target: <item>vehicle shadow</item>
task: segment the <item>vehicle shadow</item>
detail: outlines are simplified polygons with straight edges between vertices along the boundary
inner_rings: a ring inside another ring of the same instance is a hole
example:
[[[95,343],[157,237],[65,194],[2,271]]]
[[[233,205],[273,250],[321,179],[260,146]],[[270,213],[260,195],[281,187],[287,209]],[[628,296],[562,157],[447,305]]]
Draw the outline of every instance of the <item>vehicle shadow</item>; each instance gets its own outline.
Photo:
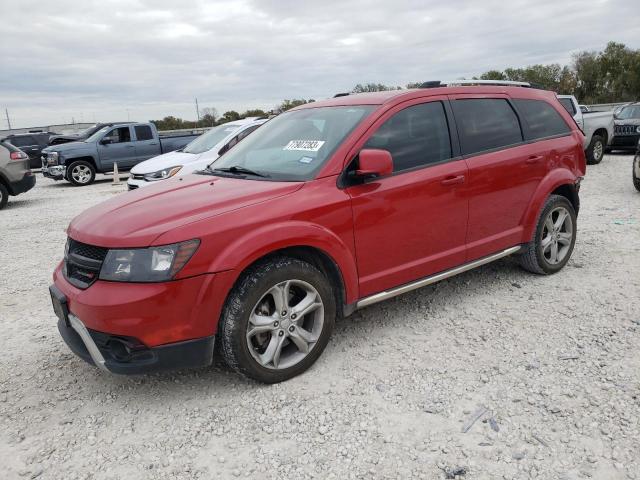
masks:
[[[408,332],[415,324],[415,319],[406,313],[414,306],[418,314],[424,306],[437,301],[436,306],[459,305],[469,296],[469,284],[486,285],[490,278],[496,282],[492,288],[496,291],[526,283],[525,277],[531,276],[522,270],[514,259],[506,258],[422,288],[365,308],[337,322],[329,345],[323,356],[329,354],[335,356],[347,348],[368,347],[370,340],[362,337],[360,330],[364,324],[369,329],[384,331],[390,328],[390,317],[394,327]],[[213,366],[196,369],[182,370],[135,376],[121,376],[104,373],[69,354],[68,368],[73,370],[72,376],[85,377],[98,388],[110,387],[128,396],[153,392],[154,396],[164,397],[164,400],[178,401],[182,398],[192,398],[194,393],[201,394],[212,390],[223,396],[237,394],[237,389],[260,391],[272,387],[251,380],[233,371],[224,362],[220,354],[215,352]],[[285,383],[296,385],[308,383],[308,375],[318,375],[313,366],[310,371]],[[429,318],[425,318],[423,322],[430,322]]]

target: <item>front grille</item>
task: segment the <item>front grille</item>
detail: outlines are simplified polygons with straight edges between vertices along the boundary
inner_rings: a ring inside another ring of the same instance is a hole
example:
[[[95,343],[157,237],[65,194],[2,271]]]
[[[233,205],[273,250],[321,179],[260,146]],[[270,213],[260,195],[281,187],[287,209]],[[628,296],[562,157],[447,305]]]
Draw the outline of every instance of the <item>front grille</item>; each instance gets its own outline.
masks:
[[[617,135],[633,135],[637,133],[637,126],[635,125],[615,125],[614,130],[614,134]]]
[[[99,247],[86,244],[69,239],[69,247],[68,252],[65,258],[64,271],[65,278],[72,284],[77,287],[82,289],[86,289],[97,280],[104,260],[108,252],[108,248]]]

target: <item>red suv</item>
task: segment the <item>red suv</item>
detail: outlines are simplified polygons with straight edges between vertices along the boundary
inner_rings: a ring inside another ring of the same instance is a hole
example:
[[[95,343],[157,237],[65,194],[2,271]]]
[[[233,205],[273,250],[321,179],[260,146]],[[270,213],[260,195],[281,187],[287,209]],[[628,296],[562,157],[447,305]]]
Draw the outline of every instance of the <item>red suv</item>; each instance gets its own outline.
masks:
[[[521,86],[437,86],[429,88],[344,96],[299,107],[274,118],[203,171],[123,194],[85,211],[70,223],[64,259],[54,272],[51,293],[60,332],[71,349],[86,361],[113,373],[141,373],[163,369],[211,365],[215,345],[231,368],[262,382],[280,382],[309,369],[327,345],[336,317],[515,253],[524,268],[538,274],[557,273],[568,261],[575,243],[580,181],[585,171],[582,133],[552,92]]]

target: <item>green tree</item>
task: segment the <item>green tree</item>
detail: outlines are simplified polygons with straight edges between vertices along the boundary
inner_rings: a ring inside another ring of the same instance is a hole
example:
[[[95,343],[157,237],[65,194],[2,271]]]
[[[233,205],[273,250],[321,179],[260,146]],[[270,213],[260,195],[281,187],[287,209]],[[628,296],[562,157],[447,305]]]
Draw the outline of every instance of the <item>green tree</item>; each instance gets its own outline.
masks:
[[[276,110],[283,112],[296,107],[302,105],[315,102],[315,99],[304,100],[306,99],[295,99],[291,100],[285,99],[280,105],[276,107]]]
[[[226,111],[219,120],[219,124],[227,123],[227,122],[239,120],[241,117],[239,113],[236,111],[232,110],[230,111]]]
[[[358,93],[373,92],[384,91],[397,90],[402,88],[400,87],[389,86],[379,83],[369,83],[365,84],[357,84],[351,91],[351,93]]]

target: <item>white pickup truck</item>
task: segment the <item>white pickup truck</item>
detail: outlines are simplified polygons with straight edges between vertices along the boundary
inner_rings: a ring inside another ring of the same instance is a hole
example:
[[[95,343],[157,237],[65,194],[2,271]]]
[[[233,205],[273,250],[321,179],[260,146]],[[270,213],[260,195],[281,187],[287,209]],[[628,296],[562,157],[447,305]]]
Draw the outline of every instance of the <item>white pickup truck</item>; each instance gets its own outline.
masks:
[[[614,119],[613,112],[583,112],[578,102],[574,96],[570,95],[558,95],[558,99],[563,106],[572,116],[585,135],[585,140],[584,147],[588,164],[596,164],[600,163],[604,155],[606,147],[609,145],[614,134]]]

